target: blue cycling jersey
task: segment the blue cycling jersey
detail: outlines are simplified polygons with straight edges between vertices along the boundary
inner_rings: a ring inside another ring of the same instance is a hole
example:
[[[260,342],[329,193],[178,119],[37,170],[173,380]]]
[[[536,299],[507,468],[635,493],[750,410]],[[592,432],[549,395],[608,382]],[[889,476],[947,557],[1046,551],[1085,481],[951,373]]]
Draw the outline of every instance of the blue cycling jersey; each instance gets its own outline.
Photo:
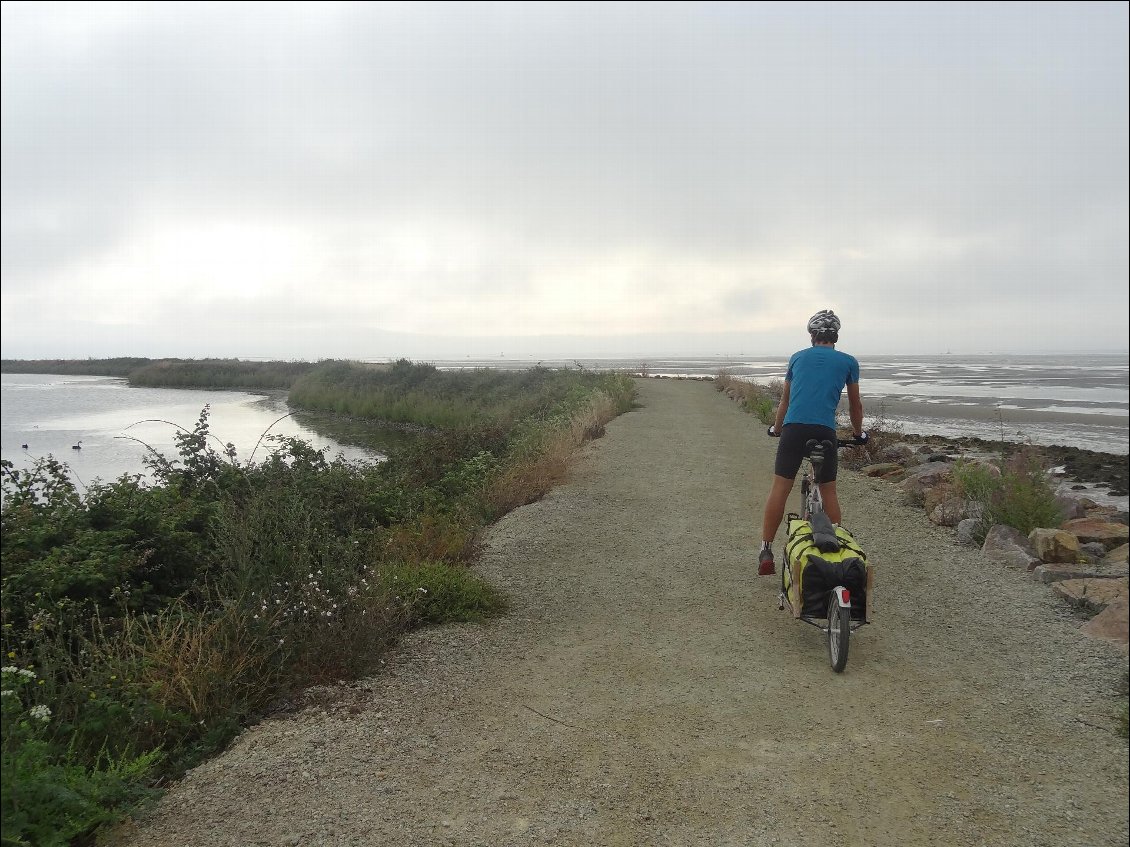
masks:
[[[789,360],[786,380],[790,385],[789,404],[783,423],[817,424],[835,429],[835,413],[844,386],[859,381],[859,365],[855,357],[827,346],[813,346],[795,353]]]

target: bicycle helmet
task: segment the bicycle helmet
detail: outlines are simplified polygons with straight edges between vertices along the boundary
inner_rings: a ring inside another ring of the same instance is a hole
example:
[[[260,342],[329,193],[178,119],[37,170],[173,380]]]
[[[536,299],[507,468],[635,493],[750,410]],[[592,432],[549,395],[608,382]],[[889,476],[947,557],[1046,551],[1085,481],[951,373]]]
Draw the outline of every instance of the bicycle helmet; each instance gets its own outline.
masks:
[[[838,317],[830,310],[821,310],[811,317],[808,322],[807,327],[809,334],[818,336],[838,334],[841,327],[841,323]]]

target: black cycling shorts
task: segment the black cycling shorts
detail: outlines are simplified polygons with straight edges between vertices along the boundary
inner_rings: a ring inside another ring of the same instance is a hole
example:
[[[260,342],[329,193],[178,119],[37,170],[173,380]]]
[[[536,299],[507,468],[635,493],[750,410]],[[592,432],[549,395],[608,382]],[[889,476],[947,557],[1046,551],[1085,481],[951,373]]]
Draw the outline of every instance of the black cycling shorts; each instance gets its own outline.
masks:
[[[807,455],[806,444],[811,438],[818,441],[829,440],[835,445],[836,441],[836,434],[834,429],[820,425],[806,424],[788,424],[782,427],[775,463],[775,475],[791,479],[795,479],[803,459]],[[836,481],[838,466],[838,449],[825,450],[825,457],[818,484]]]

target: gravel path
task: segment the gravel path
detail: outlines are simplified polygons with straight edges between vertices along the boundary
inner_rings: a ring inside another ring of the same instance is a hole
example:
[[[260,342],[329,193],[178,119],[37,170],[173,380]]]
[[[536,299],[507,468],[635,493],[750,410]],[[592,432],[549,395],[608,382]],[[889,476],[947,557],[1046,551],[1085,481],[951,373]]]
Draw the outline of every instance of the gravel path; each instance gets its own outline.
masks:
[[[300,713],[267,721],[245,732],[226,753],[192,771],[126,841],[129,845],[484,845],[869,845],[1125,846],[1129,840],[1127,743],[1111,731],[1126,656],[1078,633],[1080,621],[1044,587],[988,562],[900,502],[895,487],[845,472],[840,485],[846,520],[877,564],[876,622],[853,637],[847,671],[833,674],[819,632],[776,610],[776,581],[757,578],[754,554],[776,441],[708,383],[642,379],[639,409],[617,419],[579,455],[570,481],[492,527],[481,569],[512,595],[513,613],[486,626],[445,627],[410,635],[379,676],[329,692]]]

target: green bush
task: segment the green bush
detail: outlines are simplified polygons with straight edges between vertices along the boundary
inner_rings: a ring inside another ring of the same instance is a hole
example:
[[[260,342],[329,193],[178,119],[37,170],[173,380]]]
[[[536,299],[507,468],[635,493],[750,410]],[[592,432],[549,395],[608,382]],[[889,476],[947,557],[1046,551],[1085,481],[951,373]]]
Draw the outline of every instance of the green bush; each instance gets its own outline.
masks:
[[[777,379],[765,384],[739,379],[723,369],[716,377],[715,387],[739,401],[743,409],[752,413],[764,424],[772,425],[775,420],[777,408],[783,395],[784,385],[783,380]]]
[[[475,621],[503,611],[506,600],[468,567],[476,552],[478,529],[502,512],[496,489],[561,444],[561,434],[591,429],[630,407],[635,390],[629,377],[576,371],[449,374],[404,362],[393,365],[376,393],[356,366],[328,366],[319,373],[339,373],[338,397],[354,396],[362,408],[372,392],[403,406],[410,418],[460,421],[459,426],[428,432],[379,463],[358,466],[332,460],[298,439],[272,438],[272,451],[260,463],[245,462],[210,432],[206,407],[194,427],[176,433],[177,457],[150,456],[151,483],[130,475],[77,492],[64,466],[51,459],[19,473],[7,461],[2,466],[3,590],[0,596],[3,650],[16,676],[5,672],[4,718],[4,836],[12,843],[63,843],[115,818],[144,797],[154,781],[174,776],[224,746],[249,720],[302,688],[373,671],[385,649],[408,627],[448,621]]]
[[[962,497],[981,504],[982,510],[978,529],[973,536],[981,544],[992,525],[1008,525],[1026,535],[1036,528],[1058,526],[1064,519],[1047,476],[1046,465],[1040,453],[1032,448],[1022,448],[1003,462],[999,476],[995,475],[985,465],[959,462],[954,471],[954,480]]]
[[[2,718],[0,733],[0,812],[3,822],[3,845],[65,846],[97,826],[115,821],[122,813],[153,794],[145,780],[162,755],[156,749],[140,755],[116,758],[102,751],[89,765],[72,748],[62,747],[49,741],[50,727],[54,717],[50,706],[43,702],[35,672],[6,665],[2,671]]]
[[[406,605],[414,621],[426,624],[458,622],[478,622],[503,612],[508,605],[504,596],[483,579],[465,567],[438,562],[417,562],[382,567],[379,576],[383,588]]]

